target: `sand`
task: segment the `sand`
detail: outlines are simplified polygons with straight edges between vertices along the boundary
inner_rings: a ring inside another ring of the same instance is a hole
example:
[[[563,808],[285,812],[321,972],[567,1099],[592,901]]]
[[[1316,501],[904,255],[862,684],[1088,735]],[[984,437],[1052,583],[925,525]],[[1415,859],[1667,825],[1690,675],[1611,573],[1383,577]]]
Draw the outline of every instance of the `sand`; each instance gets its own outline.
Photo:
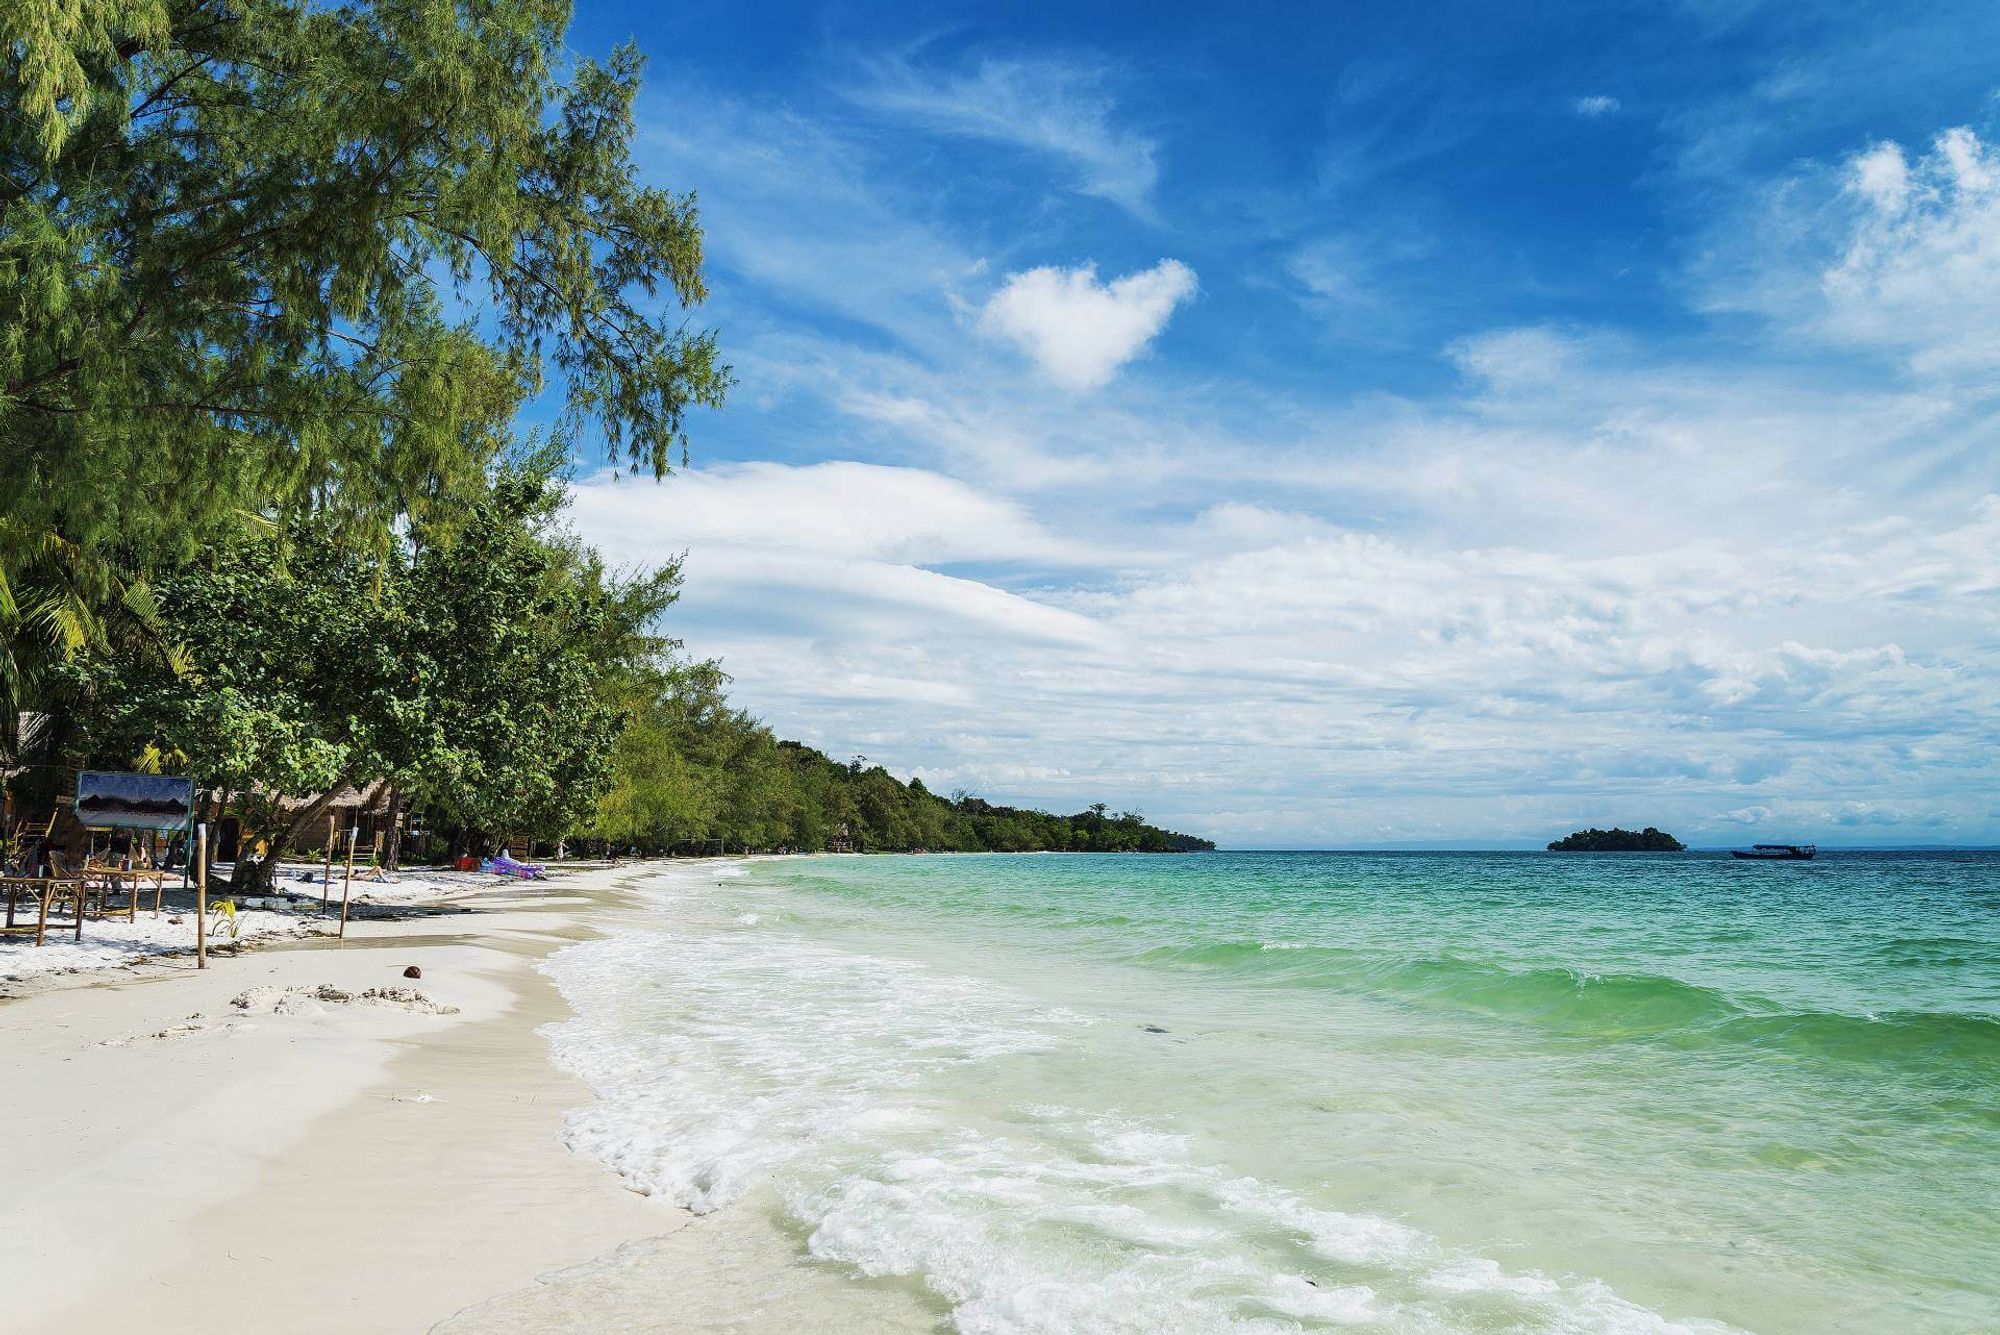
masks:
[[[319,938],[266,943],[197,971],[189,959],[42,980],[28,995],[0,1001],[0,1331],[421,1332],[493,1297],[536,1287],[536,1278],[682,1229],[691,1216],[623,1189],[604,1167],[571,1154],[560,1142],[563,1114],[590,1093],[551,1065],[537,1027],[567,1011],[534,962],[587,930],[588,913],[614,895],[621,872],[591,872],[536,887],[494,889],[455,901],[471,912],[354,923],[344,945]]]

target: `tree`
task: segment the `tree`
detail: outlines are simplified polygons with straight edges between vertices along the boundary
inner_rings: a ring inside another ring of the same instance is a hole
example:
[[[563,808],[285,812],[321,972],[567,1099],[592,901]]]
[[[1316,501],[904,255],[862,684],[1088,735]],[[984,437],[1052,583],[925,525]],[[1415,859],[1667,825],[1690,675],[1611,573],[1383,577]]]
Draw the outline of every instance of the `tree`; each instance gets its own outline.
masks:
[[[158,616],[181,651],[177,660],[108,654],[78,660],[71,701],[93,755],[127,765],[180,769],[233,804],[265,838],[273,857],[261,865],[239,864],[238,888],[250,891],[268,883],[271,864],[302,830],[316,823],[339,788],[380,774],[383,739],[394,733],[402,581],[400,560],[362,557],[344,548],[327,526],[300,520],[286,532],[247,522],[213,540],[192,558],[162,573]]]
[[[239,867],[239,889],[254,889],[343,787],[387,779],[401,800],[415,798],[464,828],[555,837],[578,824],[596,805],[622,718],[603,686],[664,645],[645,628],[671,599],[676,570],[616,580],[556,525],[564,494],[547,451],[498,469],[485,493],[445,524],[449,542],[421,527],[378,558],[347,544],[330,519],[296,520],[286,533],[248,522],[161,575],[160,618],[186,654],[182,663],[103,654],[84,660],[75,697],[92,726],[88,749],[122,764],[170,763],[226,797],[266,839],[269,856],[261,865]]]
[[[518,407],[553,379],[569,422],[595,421],[615,459],[667,472],[692,406],[717,403],[729,382],[710,333],[684,329],[677,309],[702,301],[701,234],[693,197],[636,185],[630,151],[640,56],[623,46],[602,65],[564,52],[570,9],[565,0],[348,0],[11,0],[0,16],[0,540],[0,712],[31,698],[39,673],[105,641],[90,610],[116,605],[154,564],[180,557],[239,512],[288,521],[310,511],[380,555],[401,523],[482,482]],[[24,599],[23,575],[54,552],[69,553],[75,599]]]
[[[545,449],[497,472],[490,490],[449,521],[438,541],[419,527],[409,570],[398,670],[403,675],[394,734],[381,742],[385,773],[404,791],[464,829],[553,839],[584,823],[610,781],[611,753],[625,721],[619,696],[622,683],[668,644],[647,629],[676,595],[676,566],[620,581],[558,527],[566,492],[555,474],[556,454]]]
[[[919,778],[903,782],[858,754],[844,764],[798,742],[778,740],[767,726],[727,702],[727,677],[716,663],[662,659],[646,672],[625,706],[629,724],[617,747],[613,778],[587,834],[649,851],[726,849],[820,851],[837,845],[870,852],[1083,850],[1169,852],[1213,848],[1213,843],[1149,826],[1137,812],[1111,817],[1103,804],[1071,818],[998,806],[959,790],[949,800],[932,793]]]
[[[1616,827],[1607,831],[1594,827],[1568,835],[1547,845],[1548,851],[1623,852],[1635,851],[1656,852],[1685,852],[1685,845],[1676,838],[1652,826],[1648,826],[1642,831],[1635,832]]]

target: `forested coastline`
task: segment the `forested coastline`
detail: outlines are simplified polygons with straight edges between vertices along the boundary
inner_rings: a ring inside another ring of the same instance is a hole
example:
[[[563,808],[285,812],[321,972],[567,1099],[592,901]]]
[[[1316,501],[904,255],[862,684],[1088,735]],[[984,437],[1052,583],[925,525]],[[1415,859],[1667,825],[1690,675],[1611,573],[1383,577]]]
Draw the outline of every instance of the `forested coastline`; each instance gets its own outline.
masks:
[[[1101,803],[1069,816],[994,804],[969,793],[933,794],[917,777],[904,782],[860,756],[843,763],[799,742],[782,740],[748,713],[729,707],[723,692],[727,680],[717,663],[678,661],[661,666],[631,708],[631,723],[620,736],[610,786],[585,834],[615,848],[674,853],[770,850],[880,852],[960,851],[1187,852],[1213,849],[1213,842],[1152,826],[1135,812],[1112,813]]]
[[[1001,849],[1164,850],[1205,845],[1100,807],[1066,817],[999,807],[784,742],[727,701],[720,666],[688,659],[667,633],[680,570],[612,570],[563,523],[567,478],[578,466],[609,465],[661,486],[688,454],[690,417],[721,406],[733,381],[715,332],[689,323],[706,296],[695,196],[641,184],[631,154],[642,57],[626,46],[597,62],[566,49],[569,9],[555,0],[378,0],[325,6],[298,0],[83,0],[64,25],[5,23],[10,58],[0,78],[0,537],[0,755],[13,863],[25,836],[80,843],[59,817],[79,769],[133,769],[189,776],[205,816],[236,813],[273,855],[237,874],[262,880],[277,856],[321,842],[335,798],[363,786],[388,795],[391,828],[422,830],[422,853],[486,850],[502,839],[574,840],[648,851]]]

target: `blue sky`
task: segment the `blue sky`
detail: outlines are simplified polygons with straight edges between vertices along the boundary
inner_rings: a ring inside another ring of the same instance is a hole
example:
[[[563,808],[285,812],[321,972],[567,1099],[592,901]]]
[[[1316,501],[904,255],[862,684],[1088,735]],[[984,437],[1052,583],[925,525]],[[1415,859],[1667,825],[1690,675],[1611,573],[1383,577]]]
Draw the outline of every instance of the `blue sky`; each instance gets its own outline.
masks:
[[[651,180],[701,197],[713,298],[698,318],[719,328],[741,384],[727,410],[696,420],[693,465],[663,484],[584,474],[577,524],[618,560],[689,554],[674,632],[733,672],[738,699],[785,734],[951,788],[1068,810],[1100,798],[1237,846],[1538,843],[1581,824],[1655,823],[1701,841],[2000,842],[2000,444],[2000,65],[2000,8],[1786,5],[1718,0],[1678,5],[1010,6],[581,5],[571,43],[591,53],[633,36],[652,57],[637,150]]]

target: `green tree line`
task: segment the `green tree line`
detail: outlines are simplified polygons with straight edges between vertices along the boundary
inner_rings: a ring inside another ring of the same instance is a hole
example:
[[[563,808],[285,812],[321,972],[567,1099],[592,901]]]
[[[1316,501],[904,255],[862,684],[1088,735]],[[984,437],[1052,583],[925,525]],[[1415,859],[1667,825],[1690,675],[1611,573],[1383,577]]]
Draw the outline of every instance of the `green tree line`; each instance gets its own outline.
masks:
[[[1184,851],[1213,846],[1098,806],[1068,817],[1001,806],[962,793],[947,799],[858,759],[844,764],[774,733],[728,700],[719,664],[689,660],[655,628],[680,591],[679,567],[614,574],[564,527],[563,459],[547,448],[503,461],[481,491],[416,521],[383,551],[344,543],[336,523],[318,517],[225,526],[188,557],[152,571],[152,624],[175,651],[81,653],[50,674],[63,703],[38,733],[37,752],[49,761],[17,776],[15,789],[49,807],[79,766],[164,769],[196,778],[208,820],[232,810],[267,842],[271,856],[238,869],[244,888],[267,881],[278,858],[317,841],[329,803],[340,790],[386,783],[392,815],[420,816],[435,852],[486,851],[496,839],[569,840],[646,853],[748,851]]]
[[[918,778],[902,781],[861,757],[842,763],[809,746],[779,738],[748,713],[728,705],[725,676],[716,662],[659,661],[631,677],[625,706],[629,723],[619,739],[609,788],[585,834],[612,848],[659,852],[746,851],[1024,851],[1179,852],[1213,849],[1212,842],[1149,825],[1137,813],[1110,814],[1102,803],[1070,816],[1003,806],[967,794],[935,795]]]

